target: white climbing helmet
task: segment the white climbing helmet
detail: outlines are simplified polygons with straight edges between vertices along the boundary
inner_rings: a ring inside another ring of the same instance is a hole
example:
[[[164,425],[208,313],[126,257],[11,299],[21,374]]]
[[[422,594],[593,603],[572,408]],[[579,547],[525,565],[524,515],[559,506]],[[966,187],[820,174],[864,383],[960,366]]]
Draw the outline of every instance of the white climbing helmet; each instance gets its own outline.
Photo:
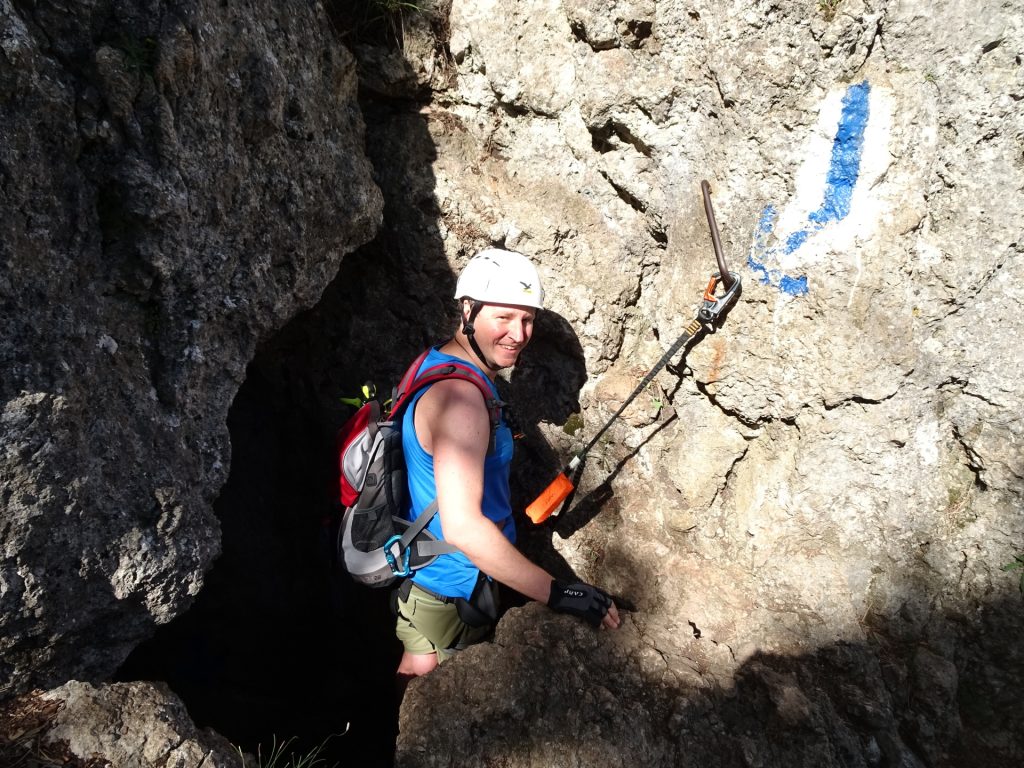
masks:
[[[544,293],[538,272],[530,260],[520,253],[496,248],[490,248],[482,251],[472,258],[463,270],[458,279],[454,299],[468,298],[488,303],[530,306],[539,309],[543,308]]]

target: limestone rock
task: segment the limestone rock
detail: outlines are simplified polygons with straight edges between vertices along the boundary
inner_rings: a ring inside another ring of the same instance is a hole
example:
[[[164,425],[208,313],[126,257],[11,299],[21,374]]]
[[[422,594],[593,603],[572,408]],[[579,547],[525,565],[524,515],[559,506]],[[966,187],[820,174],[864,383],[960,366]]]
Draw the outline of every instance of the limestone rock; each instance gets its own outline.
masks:
[[[691,636],[717,651],[714,684],[751,695],[750,702],[685,693],[684,729],[694,750],[673,752],[669,731],[635,722],[614,733],[631,747],[576,759],[578,764],[607,764],[632,753],[637,763],[684,765],[727,744],[711,765],[956,764],[975,754],[997,762],[1024,754],[1020,714],[1003,692],[1020,687],[1024,658],[988,634],[1017,637],[1022,629],[1017,582],[1004,571],[1024,542],[1023,357],[1019,347],[1022,269],[1019,218],[1024,169],[1020,161],[1022,8],[846,1],[815,6],[687,3],[456,3],[450,15],[458,78],[436,97],[462,128],[456,142],[438,131],[435,172],[449,262],[487,242],[511,244],[538,260],[555,312],[578,337],[588,376],[572,430],[540,423],[520,462],[524,502],[590,437],[692,319],[714,263],[698,183],[708,178],[729,267],[743,279],[743,293],[717,333],[691,346],[682,367],[663,373],[590,454],[572,504],[559,520],[524,536],[533,554],[555,572],[572,572],[616,592],[648,633],[625,641],[671,654],[693,655]],[[584,717],[557,696],[571,689],[556,648],[519,666],[522,682],[500,677],[529,711],[476,701],[482,715],[423,684],[413,689],[403,711],[402,764],[441,765],[444,758],[424,756],[417,740],[442,720],[460,721],[487,743],[476,748],[450,732],[451,749],[517,765],[570,762],[557,745],[602,743],[605,723],[589,709]],[[442,674],[472,681],[535,645],[533,629],[514,619],[482,662],[467,653]],[[540,355],[511,384],[535,409],[529,376],[575,379],[570,362]],[[767,707],[788,735],[782,742],[740,726],[733,706]],[[626,690],[625,662],[580,691]],[[615,19],[650,21],[650,35],[630,42]],[[603,650],[585,644],[575,664],[604,659]],[[641,710],[660,712],[658,696],[648,692]],[[827,746],[802,731],[838,734]],[[511,737],[490,728],[498,722],[517,724]]]
[[[225,739],[210,731],[201,731],[194,726],[181,701],[167,689],[144,683],[125,683],[95,687],[85,683],[72,681],[45,694],[42,699],[58,703],[60,707],[41,740],[41,745],[61,745],[77,758],[98,760],[126,768],[160,765],[175,766],[217,766],[221,768],[240,768],[243,764],[243,755]]]
[[[506,615],[494,643],[469,650],[410,688],[402,712],[399,764],[915,766],[1013,764],[1022,760],[1020,576],[1006,570],[1024,543],[1021,243],[1024,11],[1020,3],[938,4],[917,0],[704,3],[687,0],[455,0],[444,24],[408,25],[404,51],[362,50],[366,150],[351,56],[321,40],[327,29],[317,4],[165,4],[0,5],[0,85],[4,139],[0,146],[3,440],[0,593],[4,683],[9,689],[108,674],[142,635],[188,606],[219,546],[211,504],[230,466],[224,415],[258,343],[318,298],[344,254],[370,238],[383,214],[366,155],[387,201],[380,237],[346,260],[325,304],[271,343],[273,372],[295,405],[311,391],[327,404],[369,368],[393,378],[419,348],[449,332],[454,274],[478,248],[500,244],[536,260],[551,299],[522,365],[500,384],[526,422],[512,492],[521,506],[590,438],[694,317],[715,262],[698,189],[708,179],[729,266],[744,288],[725,320],[664,371],[588,457],[570,506],[547,526],[522,528],[522,545],[556,575],[574,575],[609,588],[629,616],[619,633],[598,632],[533,605]]]
[[[645,620],[629,618],[617,632],[598,631],[535,605],[507,614],[493,643],[472,648],[412,685],[403,708],[396,763],[399,767],[507,764],[526,766],[572,765],[657,766],[746,765],[830,766],[891,764],[921,765],[898,732],[895,703],[879,681],[881,673],[871,655],[841,644],[818,650],[815,666],[802,666],[781,655],[760,654],[731,671],[729,654],[682,626],[675,634],[657,635]],[[828,677],[828,668],[841,666],[848,676],[841,681]]]
[[[135,644],[190,605],[219,549],[219,529],[211,507],[231,465],[225,415],[259,341],[320,296],[345,254],[374,236],[382,204],[365,158],[353,60],[343,47],[325,44],[332,34],[319,3],[259,3],[247,6],[157,2],[0,5],[0,255],[0,403],[2,510],[0,534],[0,691],[56,686],[70,678],[103,679],[115,670]]]

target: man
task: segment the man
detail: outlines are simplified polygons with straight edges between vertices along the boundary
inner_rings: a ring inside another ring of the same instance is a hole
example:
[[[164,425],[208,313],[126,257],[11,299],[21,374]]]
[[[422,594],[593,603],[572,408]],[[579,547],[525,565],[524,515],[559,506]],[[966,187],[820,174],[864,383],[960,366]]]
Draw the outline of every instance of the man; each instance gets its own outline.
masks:
[[[411,520],[436,497],[440,511],[429,524],[430,531],[459,549],[416,571],[399,592],[397,633],[405,648],[397,674],[403,680],[428,673],[457,650],[484,638],[490,632],[492,578],[558,611],[570,613],[601,627],[616,628],[621,622],[615,605],[606,593],[590,584],[560,582],[516,550],[509,490],[509,468],[513,452],[511,431],[503,421],[492,434],[488,408],[477,386],[467,380],[441,380],[416,395],[403,416],[402,435],[412,501]],[[543,292],[537,270],[523,254],[497,249],[486,249],[471,260],[458,279],[455,296],[459,302],[460,322],[453,338],[430,352],[422,368],[453,359],[475,366],[488,380],[495,398],[499,395],[493,383],[499,371],[514,365],[531,338],[535,316],[543,307]]]

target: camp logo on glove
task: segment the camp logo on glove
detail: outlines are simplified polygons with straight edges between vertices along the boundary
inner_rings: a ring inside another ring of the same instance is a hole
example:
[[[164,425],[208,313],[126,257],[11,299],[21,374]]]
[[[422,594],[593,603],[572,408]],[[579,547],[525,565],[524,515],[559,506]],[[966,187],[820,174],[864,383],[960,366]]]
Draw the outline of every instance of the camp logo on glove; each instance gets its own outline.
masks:
[[[586,621],[595,627],[600,625],[602,620],[607,613],[612,603],[610,596],[601,589],[582,582],[569,583],[556,579],[552,583],[548,603],[549,607],[558,612],[571,614]]]

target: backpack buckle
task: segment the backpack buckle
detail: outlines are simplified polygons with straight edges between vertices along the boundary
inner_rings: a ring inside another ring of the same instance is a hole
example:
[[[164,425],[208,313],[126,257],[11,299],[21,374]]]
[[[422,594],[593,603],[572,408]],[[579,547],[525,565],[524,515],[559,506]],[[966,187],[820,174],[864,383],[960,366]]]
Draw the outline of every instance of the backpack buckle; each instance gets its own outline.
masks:
[[[385,558],[393,574],[397,577],[405,578],[411,575],[412,571],[410,567],[411,553],[411,547],[407,547],[403,550],[401,544],[401,535],[394,535],[388,539],[383,548]],[[401,568],[399,568],[399,559],[401,559]],[[394,547],[395,552],[391,551]]]

